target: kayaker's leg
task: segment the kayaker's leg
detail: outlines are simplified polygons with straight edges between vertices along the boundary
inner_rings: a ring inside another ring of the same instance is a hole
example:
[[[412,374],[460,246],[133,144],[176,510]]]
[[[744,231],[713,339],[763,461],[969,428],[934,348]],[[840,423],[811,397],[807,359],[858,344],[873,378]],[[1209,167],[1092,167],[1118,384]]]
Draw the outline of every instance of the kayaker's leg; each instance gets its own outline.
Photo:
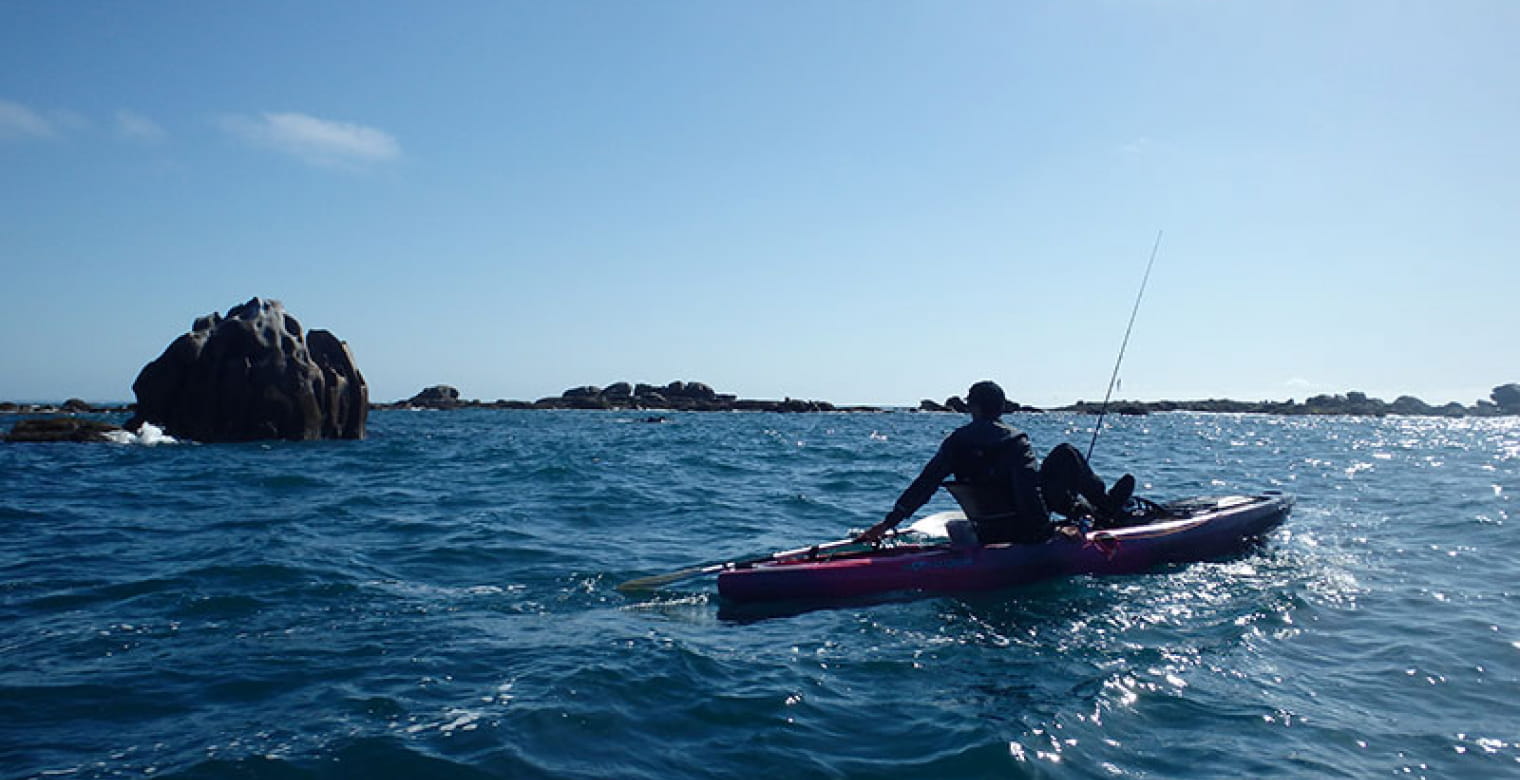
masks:
[[[1079,516],[1084,508],[1077,501],[1078,496],[1101,515],[1111,517],[1117,514],[1133,493],[1135,482],[1134,478],[1127,474],[1117,480],[1112,491],[1106,490],[1103,482],[1093,471],[1081,452],[1068,442],[1054,447],[1045,459],[1040,470],[1043,496],[1050,509],[1067,517]]]
[[[1052,449],[1041,465],[1040,476],[1043,496],[1050,510],[1056,513],[1070,518],[1080,514],[1083,508],[1077,502],[1077,496],[1085,497],[1093,508],[1098,506],[1097,497],[1106,497],[1104,486],[1092,471],[1079,451],[1070,443],[1063,443]]]

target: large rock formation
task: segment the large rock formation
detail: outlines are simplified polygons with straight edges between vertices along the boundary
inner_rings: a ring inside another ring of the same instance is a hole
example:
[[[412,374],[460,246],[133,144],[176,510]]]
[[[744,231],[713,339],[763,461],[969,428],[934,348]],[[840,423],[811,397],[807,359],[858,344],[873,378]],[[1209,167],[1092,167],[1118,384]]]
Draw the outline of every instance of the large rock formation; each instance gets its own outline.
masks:
[[[346,344],[325,330],[313,330],[303,336],[299,323],[277,301],[254,298],[220,316],[214,313],[196,320],[191,331],[174,340],[161,356],[144,367],[132,387],[137,399],[136,414],[126,425],[136,431],[144,421],[153,423],[172,436],[206,442],[261,440],[363,439],[368,411],[368,390]]]

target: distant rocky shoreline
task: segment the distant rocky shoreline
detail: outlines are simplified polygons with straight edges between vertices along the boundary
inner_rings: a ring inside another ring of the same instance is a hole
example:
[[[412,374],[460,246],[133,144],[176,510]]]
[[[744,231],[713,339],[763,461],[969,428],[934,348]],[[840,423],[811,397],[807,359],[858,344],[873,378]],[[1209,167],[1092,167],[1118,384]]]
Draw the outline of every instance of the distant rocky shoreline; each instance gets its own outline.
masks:
[[[430,386],[411,398],[390,403],[370,403],[370,410],[418,409],[609,410],[703,412],[742,412],[747,411],[793,413],[843,412],[863,413],[893,411],[895,407],[836,405],[826,401],[785,398],[781,400],[746,399],[718,392],[705,383],[677,381],[661,386],[620,382],[605,386],[580,386],[568,389],[560,395],[531,401],[463,399],[456,388],[446,385]],[[1107,405],[1108,414],[1135,415],[1175,411],[1210,413],[1249,413],[1279,415],[1334,415],[1380,417],[1390,415],[1458,418],[1520,415],[1520,382],[1496,386],[1488,399],[1467,406],[1454,402],[1436,407],[1412,396],[1400,396],[1391,403],[1356,391],[1333,395],[1317,395],[1304,400],[1246,402],[1224,399],[1193,401],[1113,401]],[[136,404],[96,405],[74,397],[59,404],[0,402],[0,414],[26,416],[129,414],[136,412]],[[100,434],[99,428],[19,426],[6,439],[12,441],[52,440],[79,440]],[[1080,401],[1068,406],[1039,408],[1008,402],[1007,413],[1067,412],[1097,415],[1103,404]],[[924,400],[910,411],[964,413],[968,410],[958,395],[941,401]]]
[[[125,404],[97,405],[75,398],[59,403],[28,403],[0,402],[0,414],[32,415],[49,414],[94,414],[129,413],[133,411],[135,404]]]
[[[777,400],[743,399],[735,395],[719,393],[703,382],[675,381],[663,386],[617,382],[605,387],[587,385],[567,389],[562,394],[533,401],[509,400],[484,401],[462,399],[457,388],[446,385],[428,387],[410,399],[387,404],[372,404],[372,409],[456,409],[469,408],[561,410],[629,410],[714,412],[749,411],[796,413],[825,412],[883,412],[885,408],[870,406],[838,406],[829,402],[788,398]]]
[[[840,406],[826,401],[786,398],[780,400],[748,399],[719,392],[706,383],[679,380],[657,385],[619,381],[606,386],[583,385],[535,401],[468,401],[451,385],[431,385],[410,398],[390,403],[374,403],[347,343],[324,329],[305,330],[278,300],[254,297],[221,313],[215,311],[195,318],[189,330],[175,337],[157,358],[144,365],[133,384],[134,404],[97,406],[75,397],[56,405],[0,402],[0,415],[21,416],[4,438],[7,442],[104,441],[153,430],[180,441],[215,442],[270,440],[364,439],[370,410],[420,409],[605,410],[680,412],[868,413],[890,411],[879,406]],[[1494,387],[1490,401],[1480,400],[1470,407],[1455,403],[1434,407],[1408,395],[1388,403],[1359,392],[1314,396],[1301,404],[1293,401],[1249,403],[1233,401],[1078,403],[1048,411],[1136,415],[1165,411],[1377,416],[1392,414],[1458,417],[1520,414],[1520,383]],[[922,400],[913,411],[966,413],[968,407],[959,396],[942,401]],[[1004,413],[1047,411],[1006,401]],[[86,415],[128,414],[121,426]]]
[[[456,388],[446,385],[430,386],[408,400],[371,405],[372,409],[460,409],[464,408],[695,411],[844,412],[883,412],[892,408],[875,406],[839,406],[826,401],[792,399],[774,400],[745,399],[717,392],[704,383],[676,381],[662,386],[619,382],[603,387],[587,385],[568,389],[560,395],[531,401],[509,400],[484,401],[463,399]],[[1391,403],[1356,391],[1333,395],[1317,395],[1300,402],[1294,400],[1250,402],[1221,399],[1194,401],[1113,401],[1106,406],[1109,414],[1134,415],[1174,411],[1292,415],[1480,417],[1520,415],[1520,384],[1513,383],[1494,387],[1489,400],[1480,400],[1468,407],[1456,402],[1434,406],[1412,396],[1400,396]],[[1072,412],[1095,415],[1104,409],[1102,404],[1080,401],[1067,406],[1040,408],[1008,401],[1004,413]],[[967,413],[966,403],[959,396],[953,396],[943,401],[924,400],[912,411]]]
[[[1245,402],[1222,399],[1177,402],[1173,401],[1143,402],[1128,401],[1110,402],[1109,413],[1142,415],[1157,412],[1180,411],[1211,413],[1251,413],[1294,416],[1311,415],[1332,415],[1380,417],[1392,415],[1459,418],[1464,417],[1491,417],[1520,415],[1520,383],[1495,387],[1490,400],[1480,400],[1468,407],[1454,402],[1435,407],[1413,396],[1400,396],[1391,403],[1356,391],[1343,394],[1313,396],[1300,403],[1290,399],[1285,402]],[[1102,404],[1080,401],[1073,405],[1055,410],[1097,414]]]

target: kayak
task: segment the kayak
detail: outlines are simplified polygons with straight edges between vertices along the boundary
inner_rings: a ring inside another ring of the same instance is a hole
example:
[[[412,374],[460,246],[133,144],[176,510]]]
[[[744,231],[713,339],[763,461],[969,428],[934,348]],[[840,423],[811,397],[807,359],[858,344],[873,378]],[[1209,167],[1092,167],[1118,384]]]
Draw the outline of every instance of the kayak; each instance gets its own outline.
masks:
[[[986,591],[1076,574],[1103,575],[1139,573],[1160,565],[1222,558],[1244,551],[1286,520],[1296,500],[1290,495],[1270,490],[1260,495],[1207,497],[1149,505],[1149,509],[1124,527],[1057,535],[1039,544],[1000,544],[961,546],[948,543],[904,544],[861,551],[757,562],[726,569],[717,574],[719,596],[733,603],[849,598],[901,593],[948,593]],[[952,518],[964,519],[962,513],[949,513]]]

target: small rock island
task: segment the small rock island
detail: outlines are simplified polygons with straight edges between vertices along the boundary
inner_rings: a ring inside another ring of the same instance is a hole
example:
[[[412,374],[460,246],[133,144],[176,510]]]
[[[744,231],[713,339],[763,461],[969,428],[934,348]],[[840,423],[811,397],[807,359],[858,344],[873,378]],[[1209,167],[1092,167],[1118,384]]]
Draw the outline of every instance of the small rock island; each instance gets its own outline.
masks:
[[[214,313],[195,319],[191,331],[174,340],[160,357],[143,367],[132,387],[137,399],[134,416],[125,424],[130,431],[149,421],[173,437],[205,442],[261,440],[363,439],[369,406],[367,387],[346,344],[324,329],[305,332],[279,301],[254,298],[228,310],[225,316]]]

